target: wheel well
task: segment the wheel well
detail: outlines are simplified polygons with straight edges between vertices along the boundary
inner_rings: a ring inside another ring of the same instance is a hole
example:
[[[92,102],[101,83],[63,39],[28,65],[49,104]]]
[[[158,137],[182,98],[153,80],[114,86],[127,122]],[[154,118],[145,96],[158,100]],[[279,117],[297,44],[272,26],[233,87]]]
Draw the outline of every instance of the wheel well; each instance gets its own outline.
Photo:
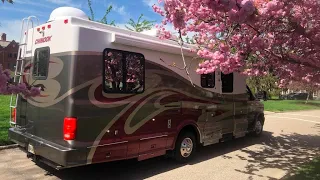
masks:
[[[188,125],[184,127],[183,127],[179,133],[178,137],[179,136],[181,136],[179,135],[185,132],[190,132],[194,133],[194,134],[196,138],[196,142],[199,143],[200,143],[200,135],[198,129],[193,125]]]
[[[257,120],[261,118],[262,122],[263,126],[265,121],[264,114],[263,113],[259,113],[257,116]]]

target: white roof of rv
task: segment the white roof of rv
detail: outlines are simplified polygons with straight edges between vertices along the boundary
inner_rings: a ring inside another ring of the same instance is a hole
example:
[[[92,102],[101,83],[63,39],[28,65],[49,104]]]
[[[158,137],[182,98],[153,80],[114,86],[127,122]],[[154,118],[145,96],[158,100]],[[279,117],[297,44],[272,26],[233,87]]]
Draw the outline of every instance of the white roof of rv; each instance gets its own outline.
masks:
[[[140,33],[144,34],[156,37],[158,34],[157,29],[153,28],[154,29],[146,30]]]
[[[85,19],[87,20],[89,19],[87,15],[81,10],[76,8],[70,7],[59,7],[52,11],[52,12],[48,21],[48,22],[67,17],[76,17],[81,19]]]

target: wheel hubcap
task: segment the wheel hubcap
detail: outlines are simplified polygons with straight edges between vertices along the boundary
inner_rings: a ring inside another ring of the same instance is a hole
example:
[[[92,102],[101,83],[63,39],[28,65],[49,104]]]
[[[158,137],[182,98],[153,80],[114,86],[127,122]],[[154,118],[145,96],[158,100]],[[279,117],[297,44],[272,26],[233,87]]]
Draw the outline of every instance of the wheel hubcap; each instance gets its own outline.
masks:
[[[182,141],[180,151],[182,156],[186,158],[190,156],[192,152],[193,148],[193,143],[191,139],[190,138],[186,138]]]
[[[255,127],[255,132],[258,134],[260,134],[262,130],[262,125],[260,121],[257,121]]]

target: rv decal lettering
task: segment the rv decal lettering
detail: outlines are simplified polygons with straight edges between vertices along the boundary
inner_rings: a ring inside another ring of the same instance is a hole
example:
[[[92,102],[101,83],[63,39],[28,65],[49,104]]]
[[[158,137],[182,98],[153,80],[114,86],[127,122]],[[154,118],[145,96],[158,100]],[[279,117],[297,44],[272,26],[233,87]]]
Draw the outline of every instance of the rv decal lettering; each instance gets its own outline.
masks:
[[[37,39],[36,38],[35,44],[38,44],[47,42],[51,41],[52,36],[48,36],[43,38]]]

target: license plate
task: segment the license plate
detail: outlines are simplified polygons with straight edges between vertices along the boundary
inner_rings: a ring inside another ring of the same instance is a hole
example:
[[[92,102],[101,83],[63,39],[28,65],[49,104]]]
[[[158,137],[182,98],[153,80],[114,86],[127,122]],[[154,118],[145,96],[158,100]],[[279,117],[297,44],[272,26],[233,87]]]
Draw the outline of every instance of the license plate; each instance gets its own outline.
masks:
[[[34,154],[35,154],[34,147],[33,145],[29,144],[28,145],[28,152]]]

